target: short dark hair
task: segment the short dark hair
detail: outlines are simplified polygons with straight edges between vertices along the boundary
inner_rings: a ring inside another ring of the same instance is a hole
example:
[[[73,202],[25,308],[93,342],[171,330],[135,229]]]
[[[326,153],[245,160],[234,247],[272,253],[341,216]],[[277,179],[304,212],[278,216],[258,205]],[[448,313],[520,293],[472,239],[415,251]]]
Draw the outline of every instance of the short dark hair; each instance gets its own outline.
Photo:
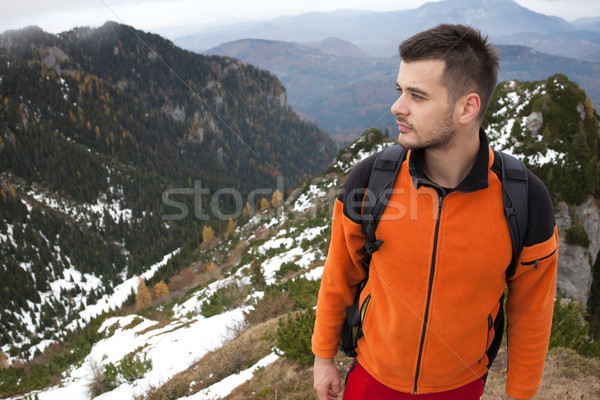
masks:
[[[402,42],[399,46],[401,60],[407,62],[431,60],[441,60],[445,62],[445,67],[441,83],[448,89],[449,99],[452,104],[468,91],[472,91],[478,94],[481,100],[481,109],[478,116],[482,121],[496,86],[500,59],[494,46],[488,43],[487,36],[483,36],[479,31],[469,26],[460,25],[443,24],[417,34]]]

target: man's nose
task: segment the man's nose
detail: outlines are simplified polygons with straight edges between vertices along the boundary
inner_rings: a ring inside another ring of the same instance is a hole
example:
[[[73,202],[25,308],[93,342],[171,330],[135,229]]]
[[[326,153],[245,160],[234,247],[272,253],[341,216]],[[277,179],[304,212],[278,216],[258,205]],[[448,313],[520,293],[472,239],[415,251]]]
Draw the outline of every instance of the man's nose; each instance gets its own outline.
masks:
[[[409,111],[406,101],[403,95],[402,95],[392,104],[391,109],[392,114],[396,115],[408,115]]]

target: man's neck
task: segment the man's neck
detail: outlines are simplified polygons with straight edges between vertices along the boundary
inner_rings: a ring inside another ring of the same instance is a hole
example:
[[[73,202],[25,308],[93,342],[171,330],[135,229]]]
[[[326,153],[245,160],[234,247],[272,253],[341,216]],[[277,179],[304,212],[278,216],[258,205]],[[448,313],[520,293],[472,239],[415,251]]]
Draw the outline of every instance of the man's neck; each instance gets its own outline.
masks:
[[[441,150],[435,149],[426,149],[424,153],[423,164],[425,173],[432,181],[441,186],[447,188],[456,188],[464,179],[468,175],[476,161],[480,145],[480,139],[478,132],[462,136],[457,137],[458,140],[450,148]]]

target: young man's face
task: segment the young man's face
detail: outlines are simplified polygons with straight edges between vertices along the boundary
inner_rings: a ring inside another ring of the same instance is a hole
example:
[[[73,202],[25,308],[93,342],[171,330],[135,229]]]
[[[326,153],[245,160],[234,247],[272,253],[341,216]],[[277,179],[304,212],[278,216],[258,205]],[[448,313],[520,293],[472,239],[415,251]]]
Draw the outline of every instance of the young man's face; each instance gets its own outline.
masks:
[[[407,149],[446,149],[452,146],[455,137],[454,104],[449,104],[448,93],[446,86],[442,85],[441,80],[445,65],[443,61],[426,60],[428,61],[401,62],[397,82],[397,86],[400,96],[391,108],[391,112],[395,115],[399,130],[398,143]]]

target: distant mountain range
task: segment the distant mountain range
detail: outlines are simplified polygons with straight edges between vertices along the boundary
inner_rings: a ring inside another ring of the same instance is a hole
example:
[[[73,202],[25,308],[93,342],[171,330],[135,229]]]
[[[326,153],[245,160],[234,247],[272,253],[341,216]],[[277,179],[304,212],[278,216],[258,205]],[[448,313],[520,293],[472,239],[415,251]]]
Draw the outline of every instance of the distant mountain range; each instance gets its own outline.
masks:
[[[374,56],[382,57],[395,55],[398,43],[415,33],[441,23],[461,23],[474,26],[486,33],[497,42],[500,37],[521,37],[526,41],[531,32],[544,35],[581,30],[600,32],[600,22],[598,18],[586,18],[569,23],[563,19],[534,12],[511,0],[445,0],[438,2],[427,3],[415,9],[386,12],[377,12],[346,10],[327,13],[311,13],[294,16],[286,16],[267,21],[236,24],[202,29],[196,34],[179,37],[173,41],[179,46],[194,51],[201,52],[226,42],[249,38],[297,42],[310,42],[319,41],[329,37],[335,37],[351,42]],[[567,55],[559,51],[570,51],[579,38],[574,38],[573,42],[567,41],[551,54]],[[517,44],[532,45],[532,43],[522,42]],[[531,46],[537,50],[544,51],[544,49]]]
[[[328,131],[338,141],[346,143],[354,139],[367,128],[372,126],[382,130],[395,127],[395,122],[389,110],[397,94],[394,83],[400,61],[399,56],[375,58],[365,58],[363,52],[353,44],[337,39],[335,48],[259,39],[245,39],[226,43],[207,51],[208,54],[227,55],[274,72],[286,87],[290,103],[293,107]],[[498,45],[502,60],[499,79],[540,80],[556,73],[564,73],[582,86],[592,98],[600,100],[600,64],[578,59],[545,54],[524,46],[512,45]]]
[[[596,32],[588,30],[575,30],[563,32],[546,34],[531,32],[526,34],[520,33],[494,38],[493,39],[496,44],[504,44],[523,45],[544,53],[594,62],[600,62],[600,32]]]
[[[560,18],[536,13],[510,0],[500,2],[491,0],[447,0],[439,2],[427,3],[415,9],[389,12],[373,12],[350,10],[282,17],[267,21],[231,25],[203,30],[197,34],[178,38],[173,41],[181,47],[207,54],[228,55],[275,73],[285,86],[292,106],[307,118],[316,122],[338,141],[346,143],[356,138],[364,129],[373,126],[383,130],[395,124],[388,110],[395,97],[393,80],[397,72],[399,61],[397,50],[399,42],[417,32],[444,22],[469,24],[477,27],[490,36],[491,41],[498,45],[502,58],[500,81],[509,79],[538,80],[556,73],[564,73],[580,84],[595,101],[600,101],[600,18],[585,18],[570,23]]]

